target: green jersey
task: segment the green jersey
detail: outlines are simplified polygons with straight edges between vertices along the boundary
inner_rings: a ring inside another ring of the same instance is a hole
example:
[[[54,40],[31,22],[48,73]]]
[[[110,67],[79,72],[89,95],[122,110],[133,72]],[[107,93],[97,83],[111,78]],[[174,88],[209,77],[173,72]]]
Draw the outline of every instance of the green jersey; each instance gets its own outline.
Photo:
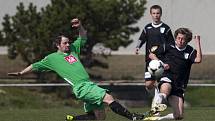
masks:
[[[40,61],[33,64],[33,70],[36,71],[54,71],[58,74],[71,85],[74,86],[80,83],[81,82],[89,80],[89,76],[82,64],[79,57],[81,47],[86,43],[86,39],[80,37],[70,45],[70,52],[68,53],[57,52],[50,54]]]

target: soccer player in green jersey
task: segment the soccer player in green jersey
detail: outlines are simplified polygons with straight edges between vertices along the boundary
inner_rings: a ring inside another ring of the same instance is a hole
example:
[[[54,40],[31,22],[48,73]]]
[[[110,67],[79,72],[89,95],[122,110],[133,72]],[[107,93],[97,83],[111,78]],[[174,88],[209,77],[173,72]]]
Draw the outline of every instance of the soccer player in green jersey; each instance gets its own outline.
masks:
[[[60,75],[64,80],[70,84],[75,95],[79,99],[85,102],[84,106],[86,114],[82,115],[75,116],[67,115],[66,119],[67,121],[76,120],[105,120],[105,115],[103,103],[107,103],[110,108],[114,112],[131,120],[141,120],[145,117],[149,115],[149,113],[141,114],[131,113],[124,107],[116,101],[114,99],[107,91],[107,90],[102,88],[98,86],[89,79],[89,76],[82,64],[79,57],[80,53],[80,50],[86,42],[87,38],[87,32],[83,27],[80,21],[76,18],[71,21],[73,27],[77,28],[79,31],[79,37],[71,44],[69,43],[69,39],[63,35],[59,36],[55,39],[54,44],[57,48],[57,52],[50,54],[40,61],[32,64],[20,72],[8,73],[8,75],[13,76],[20,76],[29,72],[34,71],[53,71]]]

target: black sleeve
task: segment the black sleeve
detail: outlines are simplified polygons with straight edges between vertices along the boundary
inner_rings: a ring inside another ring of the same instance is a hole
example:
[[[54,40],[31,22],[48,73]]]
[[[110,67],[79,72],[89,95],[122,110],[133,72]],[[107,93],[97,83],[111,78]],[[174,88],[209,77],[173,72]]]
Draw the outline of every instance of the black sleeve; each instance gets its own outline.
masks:
[[[174,39],[171,29],[169,28],[166,33],[167,39],[167,44],[171,44],[174,43]]]
[[[169,64],[171,63],[171,60],[168,56],[169,51],[172,45],[170,44],[165,44],[163,47],[162,52],[161,50],[162,54],[161,52],[162,56],[162,59],[161,59],[164,63]]]
[[[147,37],[145,29],[144,29],[141,34],[139,38],[139,41],[136,47],[139,48],[141,48],[146,41],[147,41]]]
[[[190,55],[190,59],[193,64],[195,61],[196,56],[197,52],[194,48]]]

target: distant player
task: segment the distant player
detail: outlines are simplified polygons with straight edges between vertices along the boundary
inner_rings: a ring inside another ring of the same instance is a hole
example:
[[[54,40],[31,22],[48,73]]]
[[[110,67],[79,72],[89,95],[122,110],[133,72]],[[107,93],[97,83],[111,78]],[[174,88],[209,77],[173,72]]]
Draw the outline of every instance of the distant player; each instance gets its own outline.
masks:
[[[184,107],[184,95],[189,79],[191,67],[193,63],[200,63],[202,60],[202,55],[200,41],[200,36],[195,36],[194,38],[196,46],[196,49],[187,44],[192,40],[192,33],[189,29],[185,28],[180,28],[175,31],[174,37],[175,35],[175,43],[159,48],[164,51],[163,52],[165,59],[163,60],[165,64],[165,67],[166,71],[165,71],[163,76],[160,80],[159,84],[159,88],[160,92],[158,97],[155,100],[157,104],[159,104],[163,101],[168,99],[169,104],[171,105],[173,109],[173,113],[167,115],[163,117],[159,117],[155,118],[158,120],[167,119],[172,119],[179,120],[183,119]],[[159,59],[155,56],[161,52],[162,51],[155,51],[154,53],[150,53],[150,55],[149,55],[151,59]]]
[[[158,5],[152,5],[150,9],[150,14],[152,19],[152,23],[147,24],[144,28],[139,38],[139,41],[136,47],[136,54],[139,54],[139,51],[145,42],[146,43],[145,52],[145,63],[146,61],[145,68],[145,85],[147,90],[151,95],[153,91],[154,91],[156,78],[154,77],[149,73],[147,68],[150,61],[149,54],[150,52],[157,51],[157,49],[163,46],[165,46],[165,44],[170,44],[168,43],[174,42],[174,40],[170,27],[166,24],[161,21],[162,12],[162,8]],[[162,55],[157,55],[157,56],[161,61],[162,59]],[[152,108],[156,105],[153,100],[152,104]],[[157,95],[157,90],[155,90],[155,98]]]
[[[105,118],[104,105],[102,104],[106,102],[112,111],[131,120],[140,120],[144,118],[144,116],[151,115],[149,114],[154,112],[152,111],[146,114],[138,114],[129,112],[128,110],[116,101],[114,99],[107,91],[107,90],[102,88],[98,86],[89,79],[89,76],[82,64],[79,57],[81,48],[83,47],[86,42],[87,38],[86,31],[83,27],[81,23],[78,19],[73,19],[71,22],[73,27],[77,28],[79,31],[79,36],[76,41],[70,44],[69,39],[63,35],[59,36],[55,39],[54,44],[57,48],[57,52],[50,54],[40,61],[32,64],[20,72],[8,73],[8,75],[15,76],[20,76],[29,72],[34,71],[54,71],[63,78],[66,82],[70,84],[76,97],[81,100],[85,102],[84,106],[86,114],[77,116],[67,115],[66,119],[67,121],[78,120],[104,120]]]

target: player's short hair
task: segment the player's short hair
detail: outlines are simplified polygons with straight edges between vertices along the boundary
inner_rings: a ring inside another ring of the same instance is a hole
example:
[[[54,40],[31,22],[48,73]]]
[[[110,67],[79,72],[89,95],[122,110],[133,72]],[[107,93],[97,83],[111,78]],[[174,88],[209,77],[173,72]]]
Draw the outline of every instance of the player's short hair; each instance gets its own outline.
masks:
[[[57,36],[54,41],[53,44],[55,46],[59,45],[61,42],[63,36],[61,35],[59,36]]]
[[[62,41],[62,37],[64,37],[68,38],[64,33],[60,33],[60,34],[56,36],[53,42],[53,48],[56,48],[57,50],[57,46],[60,45],[61,41]]]
[[[187,28],[180,28],[176,30],[174,34],[175,39],[176,38],[178,34],[182,34],[185,35],[185,39],[188,43],[189,42],[192,40],[192,34],[191,30],[190,30]]]
[[[162,14],[162,10],[161,6],[157,5],[154,5],[150,7],[150,14],[153,8],[154,9],[159,9],[160,11],[161,16]]]

